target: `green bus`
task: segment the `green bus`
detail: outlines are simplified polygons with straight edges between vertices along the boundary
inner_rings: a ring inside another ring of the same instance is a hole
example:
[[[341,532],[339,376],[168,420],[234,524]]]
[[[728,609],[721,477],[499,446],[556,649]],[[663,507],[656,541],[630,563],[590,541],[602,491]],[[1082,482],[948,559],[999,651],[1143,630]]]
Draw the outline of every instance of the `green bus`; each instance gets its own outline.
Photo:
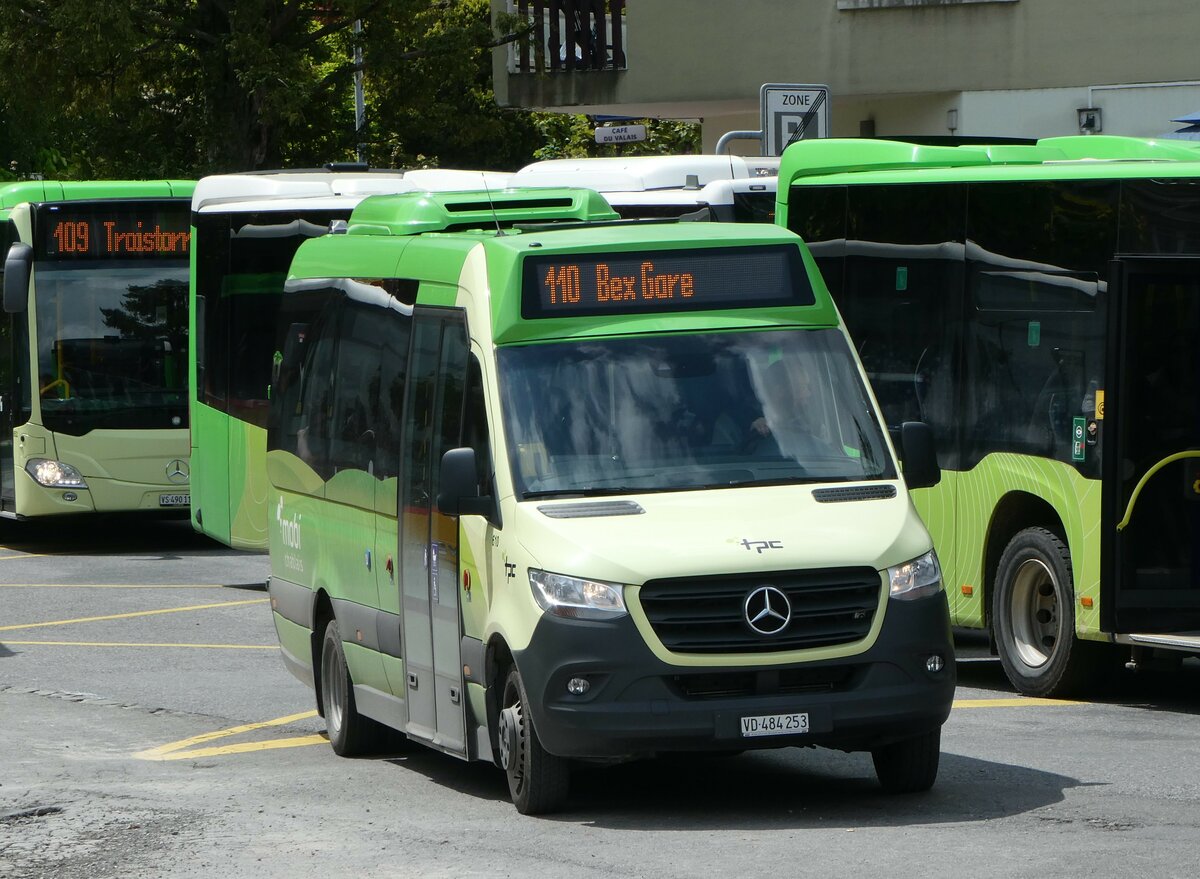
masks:
[[[932,786],[956,680],[948,611],[936,555],[905,487],[933,484],[938,475],[928,427],[910,422],[899,431],[904,476],[841,321],[801,240],[771,224],[623,222],[594,190],[534,190],[371,196],[356,208],[345,231],[303,243],[292,262],[280,313],[268,432],[270,598],[284,662],[314,690],[335,752],[347,756],[368,748],[379,723],[458,759],[494,762],[505,771],[515,805],[523,814],[552,810],[565,798],[574,761],[614,761],[672,752],[723,752],[795,746],[869,751],[884,790],[910,793]]]
[[[261,551],[267,548],[266,426],[276,319],[288,265],[301,242],[327,233],[331,223],[348,220],[353,207],[368,195],[446,189],[503,188],[509,175],[464,170],[428,169],[405,171],[368,170],[358,165],[334,166],[321,170],[255,172],[204,177],[197,183],[190,208],[195,246],[190,285],[191,351],[189,369],[191,433],[192,521],[194,529],[232,548]]]
[[[919,418],[933,428],[943,480],[915,497],[943,562],[955,625],[987,630],[1013,686],[1027,695],[1067,694],[1105,677],[1124,654],[1130,668],[1172,664],[1200,648],[1200,350],[1193,342],[1200,325],[1200,151],[1187,144],[1103,136],[1049,138],[1030,145],[940,147],[859,140],[808,141],[789,148],[782,160],[777,220],[807,241],[846,322],[888,422]]]
[[[3,313],[0,317],[0,518],[20,519],[63,514],[134,512],[185,517],[189,503],[187,380],[187,282],[191,236],[187,213],[193,182],[171,181],[18,182],[0,187],[0,251],[4,252]]]

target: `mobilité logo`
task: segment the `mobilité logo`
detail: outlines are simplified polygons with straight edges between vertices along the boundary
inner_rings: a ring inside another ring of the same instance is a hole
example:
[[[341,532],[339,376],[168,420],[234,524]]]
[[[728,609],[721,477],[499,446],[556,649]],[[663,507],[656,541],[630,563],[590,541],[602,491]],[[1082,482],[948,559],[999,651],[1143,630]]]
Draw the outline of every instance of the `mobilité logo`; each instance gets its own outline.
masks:
[[[284,501],[282,495],[277,503],[276,520],[279,526],[282,542],[287,547],[298,551],[301,550],[301,537],[300,524],[303,514],[296,513],[290,518],[285,518]]]

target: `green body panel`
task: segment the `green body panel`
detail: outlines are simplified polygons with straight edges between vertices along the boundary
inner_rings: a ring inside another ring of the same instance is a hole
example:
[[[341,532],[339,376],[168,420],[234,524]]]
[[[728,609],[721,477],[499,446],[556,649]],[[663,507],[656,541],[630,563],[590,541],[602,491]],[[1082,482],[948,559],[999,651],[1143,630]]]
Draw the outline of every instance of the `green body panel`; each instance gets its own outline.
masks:
[[[272,616],[281,649],[304,667],[311,669],[313,661],[312,652],[312,632],[307,628],[297,624],[283,617],[278,612],[273,612]]]
[[[1043,500],[1052,507],[1063,525],[1072,560],[1075,598],[1092,598],[1092,607],[1075,606],[1076,633],[1083,637],[1099,637],[1101,482],[1082,477],[1074,467],[1059,461],[1018,454],[1000,453],[989,455],[969,472],[943,471],[941,484],[933,488],[913,491],[913,499],[935,542],[950,600],[952,621],[956,626],[984,628],[991,598],[986,578],[994,573],[983,570],[993,518],[1005,498],[1020,492]],[[963,586],[972,587],[972,595],[964,595]]]
[[[227,415],[192,399],[190,407],[191,439],[191,517],[194,528],[226,544],[230,545],[232,531],[230,486],[226,477],[229,472],[230,444],[229,432],[233,421]],[[198,442],[197,437],[203,437],[203,442]],[[195,387],[194,378],[189,386]]]
[[[140,181],[114,180],[110,181],[24,181],[0,186],[0,210],[7,210],[21,203],[41,203],[69,201],[134,198],[190,197],[195,187],[195,181],[177,180],[150,180]]]

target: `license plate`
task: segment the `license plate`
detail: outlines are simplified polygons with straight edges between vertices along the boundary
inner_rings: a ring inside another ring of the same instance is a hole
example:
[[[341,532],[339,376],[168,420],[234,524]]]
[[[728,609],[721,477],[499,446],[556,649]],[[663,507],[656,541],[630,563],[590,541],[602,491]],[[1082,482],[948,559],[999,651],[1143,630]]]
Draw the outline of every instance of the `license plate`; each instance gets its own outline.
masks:
[[[186,506],[190,505],[190,494],[162,494],[159,499],[159,505],[163,507],[174,506]]]
[[[807,712],[798,713],[752,716],[742,717],[740,721],[742,737],[750,737],[797,734],[804,734],[809,732],[809,716]]]

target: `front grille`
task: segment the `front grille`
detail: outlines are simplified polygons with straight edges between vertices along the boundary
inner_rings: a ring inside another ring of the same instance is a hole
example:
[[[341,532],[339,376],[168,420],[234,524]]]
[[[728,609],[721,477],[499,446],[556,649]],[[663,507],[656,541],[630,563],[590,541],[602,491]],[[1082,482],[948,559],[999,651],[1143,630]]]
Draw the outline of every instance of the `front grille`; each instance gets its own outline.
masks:
[[[835,568],[829,569],[655,580],[647,583],[640,590],[639,601],[657,637],[671,652],[699,654],[738,653],[770,653],[838,645],[861,640],[869,631],[880,599],[881,578],[872,568]],[[792,610],[788,624],[775,634],[764,635],[752,629],[743,610],[749,594],[763,585],[774,586],[785,594]]]

